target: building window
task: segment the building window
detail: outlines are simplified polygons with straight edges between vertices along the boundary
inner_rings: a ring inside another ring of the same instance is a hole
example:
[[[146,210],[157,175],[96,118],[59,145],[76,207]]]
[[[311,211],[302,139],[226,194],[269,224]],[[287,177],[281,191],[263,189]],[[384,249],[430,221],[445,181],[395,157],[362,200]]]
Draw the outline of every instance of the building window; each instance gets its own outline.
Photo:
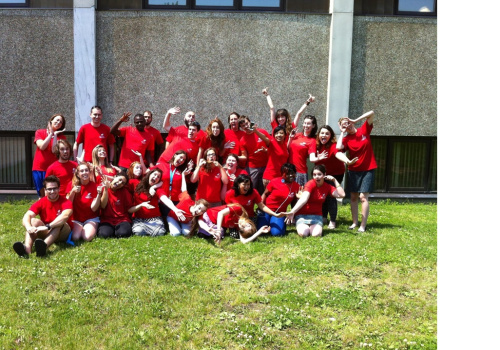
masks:
[[[396,13],[402,15],[408,15],[429,16],[436,16],[437,12],[437,0],[399,0],[395,2],[397,3]]]
[[[207,9],[230,10],[261,10],[282,11],[284,8],[284,0],[145,0],[145,8],[156,9]]]
[[[0,7],[28,7],[29,5],[29,0],[0,0]]]

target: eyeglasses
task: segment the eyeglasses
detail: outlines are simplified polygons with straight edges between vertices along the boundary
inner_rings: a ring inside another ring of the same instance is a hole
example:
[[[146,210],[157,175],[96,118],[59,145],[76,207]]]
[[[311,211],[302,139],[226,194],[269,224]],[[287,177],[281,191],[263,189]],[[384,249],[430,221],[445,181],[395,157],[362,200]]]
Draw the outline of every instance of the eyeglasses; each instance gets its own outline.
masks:
[[[55,192],[59,190],[59,187],[54,187],[52,188],[45,188],[45,191],[48,192]]]

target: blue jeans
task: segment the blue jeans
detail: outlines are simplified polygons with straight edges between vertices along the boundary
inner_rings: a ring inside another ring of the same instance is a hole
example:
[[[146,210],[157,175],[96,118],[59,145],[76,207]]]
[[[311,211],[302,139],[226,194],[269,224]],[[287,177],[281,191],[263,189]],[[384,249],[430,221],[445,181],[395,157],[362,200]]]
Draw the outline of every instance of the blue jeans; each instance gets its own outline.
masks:
[[[274,236],[281,236],[285,235],[286,231],[285,217],[279,218],[273,216],[266,213],[260,213],[257,218],[257,230],[264,226],[270,226],[271,230],[270,233]]]

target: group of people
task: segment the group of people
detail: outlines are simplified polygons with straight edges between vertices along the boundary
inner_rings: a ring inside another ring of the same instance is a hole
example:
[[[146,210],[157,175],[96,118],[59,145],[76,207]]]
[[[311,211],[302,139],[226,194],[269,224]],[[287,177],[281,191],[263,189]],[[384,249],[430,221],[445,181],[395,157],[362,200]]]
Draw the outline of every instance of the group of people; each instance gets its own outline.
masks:
[[[331,229],[336,229],[337,199],[346,196],[342,184],[346,164],[348,168],[347,188],[351,197],[352,224],[349,228],[365,232],[369,213],[368,193],[372,191],[376,164],[370,139],[374,116],[373,110],[356,119],[342,118],[338,121],[341,134],[337,137],[329,125],[318,126],[316,116],[307,115],[303,118],[302,127],[298,127],[302,114],[315,99],[311,94],[293,118],[286,109],[276,109],[266,87],[263,92],[269,106],[272,135],[256,125],[246,116],[233,112],[227,117],[228,127],[218,118],[211,119],[204,131],[192,110],[185,113],[183,125],[172,127],[171,118],[181,113],[179,106],[168,109],[162,127],[169,134],[164,141],[160,132],[151,126],[152,114],[150,110],[133,116],[133,126],[121,126],[131,120],[131,112],[125,113],[110,127],[102,123],[102,108],[93,105],[90,114],[91,122],[81,126],[73,146],[64,138],[65,118],[60,113],[51,117],[46,129],[37,130],[35,136],[36,151],[33,166],[33,179],[39,198],[24,215],[25,241],[14,243],[13,248],[19,256],[28,256],[34,247],[38,256],[46,255],[48,247],[55,242],[90,241],[97,237],[161,236],[168,232],[173,236],[213,238],[218,244],[227,234],[247,244],[266,232],[278,237],[285,234],[287,224],[295,223],[297,233],[302,237],[321,236],[324,223]],[[123,141],[117,165],[113,165],[116,137]],[[155,158],[155,147],[166,146],[162,154]],[[361,225],[358,220],[358,200],[362,208]],[[308,174],[308,159],[313,165],[312,173]],[[355,124],[365,119],[361,127],[356,128]]]

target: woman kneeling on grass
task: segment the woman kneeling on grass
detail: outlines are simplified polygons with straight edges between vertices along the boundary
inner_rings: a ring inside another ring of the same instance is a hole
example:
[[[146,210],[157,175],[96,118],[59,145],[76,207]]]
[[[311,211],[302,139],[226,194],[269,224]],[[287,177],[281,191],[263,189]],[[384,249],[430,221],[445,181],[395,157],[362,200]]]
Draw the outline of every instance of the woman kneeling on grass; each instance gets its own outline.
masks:
[[[193,222],[197,221],[197,218],[202,215],[207,211],[209,204],[206,200],[202,199],[195,201],[190,196],[187,191],[180,193],[179,198],[180,200],[176,207],[184,212],[184,220],[180,220],[173,211],[170,211],[167,217],[167,219],[169,230],[171,236],[179,236],[181,235],[188,236],[191,230]]]
[[[324,165],[317,165],[313,168],[312,175],[313,179],[307,182],[302,192],[296,197],[300,198],[290,212],[284,213],[287,215],[286,220],[288,224],[292,223],[295,214],[297,214],[296,226],[297,232],[301,237],[306,237],[310,235],[314,237],[322,236],[323,227],[322,206],[325,201],[327,196],[332,196],[336,198],[343,198],[346,194],[336,179],[332,176],[326,175],[326,171]],[[325,179],[334,182],[335,187],[325,182]]]
[[[254,240],[263,233],[268,233],[270,230],[269,226],[265,226],[257,230],[254,223],[249,217],[245,209],[239,204],[229,204],[208,209],[206,213],[196,221],[191,230],[190,235],[193,235],[196,230],[199,229],[199,233],[203,236],[209,237],[212,236],[218,245],[224,236],[224,231],[238,226],[240,237],[240,241],[245,244]]]

